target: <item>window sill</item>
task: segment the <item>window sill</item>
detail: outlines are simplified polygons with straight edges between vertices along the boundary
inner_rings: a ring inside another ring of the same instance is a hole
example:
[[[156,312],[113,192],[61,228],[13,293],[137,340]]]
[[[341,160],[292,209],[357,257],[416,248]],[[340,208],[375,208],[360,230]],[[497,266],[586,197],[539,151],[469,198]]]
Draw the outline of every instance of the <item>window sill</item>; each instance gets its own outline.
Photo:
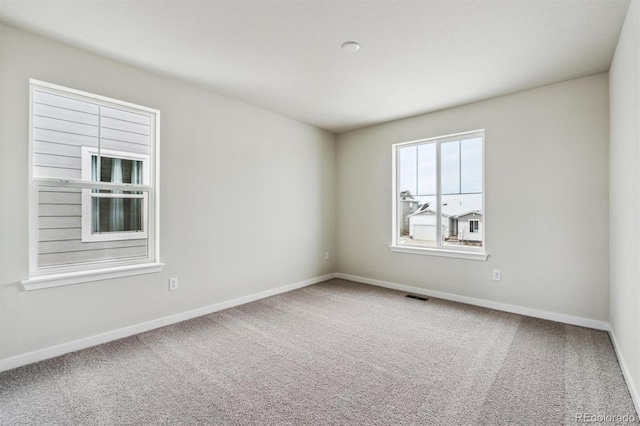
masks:
[[[164,263],[147,263],[145,264],[140,264],[107,268],[89,270],[38,276],[32,277],[21,282],[25,290],[33,290],[95,281],[122,277],[161,272],[164,266]]]
[[[392,245],[389,249],[393,252],[406,253],[424,255],[455,258],[482,261],[486,261],[488,257],[488,254],[483,252],[477,252],[453,250],[434,248],[413,247]]]

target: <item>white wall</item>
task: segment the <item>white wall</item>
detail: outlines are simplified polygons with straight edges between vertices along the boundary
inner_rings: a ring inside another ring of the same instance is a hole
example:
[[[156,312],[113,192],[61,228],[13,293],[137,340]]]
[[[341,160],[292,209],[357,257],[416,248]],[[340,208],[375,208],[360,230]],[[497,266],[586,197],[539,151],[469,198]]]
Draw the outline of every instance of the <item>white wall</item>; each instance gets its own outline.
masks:
[[[199,89],[190,85],[135,68],[7,26],[0,26],[0,325],[0,360],[13,356],[286,285],[334,272],[333,260],[324,261],[324,251],[334,251],[335,136],[293,120]],[[25,292],[19,282],[28,277],[27,169],[28,163],[28,91],[29,77],[143,105],[161,110],[161,260],[167,264],[163,273]],[[168,277],[180,278],[180,290],[168,292]]]
[[[640,290],[640,209],[640,58],[640,3],[632,0],[621,34],[609,74],[610,88],[610,231],[610,316],[609,320],[611,332],[616,342],[622,367],[628,370],[626,376],[630,388],[635,397],[636,403],[640,402],[638,391],[640,387]]]
[[[346,274],[596,320],[606,321],[608,317],[608,93],[607,74],[600,74],[438,112],[400,120],[338,135],[338,173],[337,221],[338,272]],[[391,252],[391,145],[396,143],[486,128],[485,151],[486,206],[484,220],[487,250],[490,256],[486,262]],[[502,269],[502,282],[492,281],[491,270]]]

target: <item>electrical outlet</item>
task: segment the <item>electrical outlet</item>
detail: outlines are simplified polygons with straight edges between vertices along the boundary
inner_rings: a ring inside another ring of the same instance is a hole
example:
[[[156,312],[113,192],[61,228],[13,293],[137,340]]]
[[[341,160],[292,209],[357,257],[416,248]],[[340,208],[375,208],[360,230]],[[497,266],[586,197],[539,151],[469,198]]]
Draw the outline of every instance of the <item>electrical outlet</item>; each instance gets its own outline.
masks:
[[[170,278],[169,281],[169,291],[173,291],[178,289],[178,278],[176,277],[174,278]]]
[[[329,252],[325,252],[325,257],[324,255],[325,260],[329,260],[330,258],[330,254]]]
[[[497,269],[494,269],[493,272],[493,280],[500,281],[501,279],[501,271]]]

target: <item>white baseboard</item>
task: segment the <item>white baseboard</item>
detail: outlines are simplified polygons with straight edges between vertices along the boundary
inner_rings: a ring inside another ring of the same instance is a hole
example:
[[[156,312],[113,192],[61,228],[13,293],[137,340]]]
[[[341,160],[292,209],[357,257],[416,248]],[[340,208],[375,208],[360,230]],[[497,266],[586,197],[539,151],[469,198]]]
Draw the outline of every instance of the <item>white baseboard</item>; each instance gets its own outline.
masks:
[[[340,273],[332,273],[307,280],[204,307],[89,337],[31,352],[0,360],[0,372],[19,367],[133,335],[237,306],[325,281],[334,278],[339,278],[348,280],[457,302],[569,324],[608,331],[624,377],[630,392],[637,413],[640,413],[640,394],[633,381],[622,353],[620,352],[614,332],[606,322],[567,315],[463,296],[384,281]]]
[[[635,407],[636,413],[640,414],[640,395],[631,375],[628,368],[627,364],[621,351],[619,347],[616,339],[614,330],[610,326],[609,331],[609,335],[611,340],[617,357],[625,380]]]
[[[608,323],[606,322],[563,314],[529,308],[481,299],[425,289],[416,287],[384,281],[340,273],[336,273],[336,278],[339,278],[372,285],[443,299],[512,313],[559,322],[574,325],[601,330],[608,330]]]
[[[478,306],[559,322],[607,331],[609,328],[606,322],[567,315],[463,296],[362,277],[340,273],[335,273],[318,277],[220,303],[181,313],[70,342],[0,360],[0,371],[4,371],[104,343],[208,314],[311,285],[334,278],[339,278],[412,293]],[[621,355],[619,359],[623,366]]]
[[[307,280],[223,302],[146,322],[101,334],[88,337],[62,344],[0,360],[0,372],[37,362],[108,342],[176,323],[237,306],[311,285],[334,278],[336,274],[332,273]]]

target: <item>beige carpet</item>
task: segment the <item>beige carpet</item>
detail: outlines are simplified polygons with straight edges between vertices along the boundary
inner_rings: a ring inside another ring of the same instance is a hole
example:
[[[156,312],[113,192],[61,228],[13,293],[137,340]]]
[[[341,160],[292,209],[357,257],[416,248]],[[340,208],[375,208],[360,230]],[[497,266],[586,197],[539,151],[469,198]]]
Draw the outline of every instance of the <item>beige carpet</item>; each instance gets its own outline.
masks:
[[[454,425],[542,425],[575,424],[576,414],[618,416],[636,415],[607,333],[435,299],[421,301],[404,297],[403,293],[337,279],[0,374],[0,425],[36,424],[41,425],[271,424]]]

